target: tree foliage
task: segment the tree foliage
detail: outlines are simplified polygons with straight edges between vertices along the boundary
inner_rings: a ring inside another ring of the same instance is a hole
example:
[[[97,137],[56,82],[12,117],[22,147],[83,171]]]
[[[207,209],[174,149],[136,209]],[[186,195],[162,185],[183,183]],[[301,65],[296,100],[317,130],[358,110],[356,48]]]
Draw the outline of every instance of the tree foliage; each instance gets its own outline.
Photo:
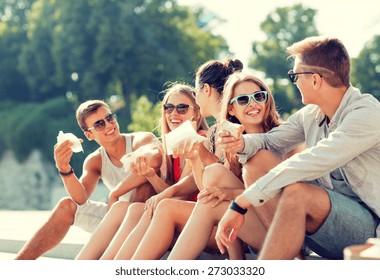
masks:
[[[30,92],[26,82],[25,76],[20,73],[18,67],[18,57],[22,47],[26,42],[27,17],[31,6],[34,0],[2,0],[0,3],[0,99],[11,99],[25,102],[29,100]]]
[[[99,0],[76,1],[36,0],[31,13],[28,34],[28,42],[24,47],[20,59],[20,68],[27,77],[28,84],[33,92],[32,101],[42,101],[54,97],[63,96],[68,93],[76,95],[79,102],[92,98],[105,99],[115,94],[122,96],[127,106],[125,112],[128,119],[130,112],[130,101],[132,96],[146,95],[151,96],[155,91],[159,91],[167,80],[187,79],[188,81],[192,78],[189,74],[202,62],[212,57],[216,57],[219,52],[228,48],[224,39],[200,28],[197,23],[202,10],[195,12],[186,7],[178,6],[175,1],[159,0],[152,1],[138,0],[103,1]],[[121,85],[120,92],[113,92],[109,89],[115,88],[114,84]],[[202,40],[202,46],[197,40]]]
[[[13,150],[20,162],[26,159],[32,149],[40,149],[48,160],[52,160],[52,148],[58,130],[65,130],[81,134],[74,117],[75,109],[80,102],[89,99],[103,99],[109,102],[118,115],[121,128],[132,130],[152,130],[156,125],[157,93],[161,92],[167,81],[193,82],[194,70],[205,61],[228,54],[228,47],[224,38],[213,34],[212,29],[208,24],[211,14],[213,23],[216,16],[201,8],[193,9],[178,5],[176,0],[77,0],[2,0],[0,5],[0,115],[5,119],[0,138],[0,153],[7,149]],[[274,92],[281,113],[288,113],[300,107],[299,92],[289,83],[286,74],[293,64],[288,59],[284,49],[294,42],[318,33],[314,21],[316,11],[300,5],[279,8],[269,14],[261,26],[267,37],[264,41],[252,43],[253,51],[249,66],[258,71],[262,71]],[[358,59],[353,60],[353,83],[379,97],[379,39],[377,35],[363,50]],[[92,149],[96,145],[85,143]]]
[[[298,109],[301,105],[298,93],[294,87],[290,87],[287,78],[287,73],[292,67],[292,61],[287,60],[287,55],[285,51],[286,47],[309,36],[313,36],[318,34],[314,18],[317,10],[309,8],[305,8],[301,3],[290,7],[281,7],[270,13],[261,25],[261,29],[265,33],[267,38],[261,42],[254,42],[252,46],[252,55],[249,66],[258,71],[262,71],[268,80],[272,82],[272,87],[275,97],[277,105],[282,113],[290,113],[293,109]]]
[[[212,33],[203,18],[207,11],[202,9],[192,10],[188,7],[179,6],[175,0],[121,0],[117,1],[89,0],[76,1],[42,0],[5,0],[0,3],[0,55],[5,59],[0,59],[0,97],[3,102],[8,100],[14,115],[5,106],[1,113],[7,118],[8,124],[2,128],[4,136],[0,141],[0,147],[13,150],[20,162],[25,160],[33,148],[42,149],[45,156],[50,160],[52,156],[51,146],[59,129],[65,129],[78,132],[73,109],[81,102],[88,99],[118,100],[114,109],[118,114],[121,127],[127,127],[131,120],[131,108],[133,101],[144,95],[150,100],[157,100],[157,94],[168,80],[176,80],[192,82],[194,70],[206,60],[217,57],[220,52],[229,52],[225,39]],[[44,112],[51,107],[65,115],[58,117],[52,117]],[[28,143],[22,145],[28,131],[37,130]],[[42,134],[42,123],[48,127],[48,136]],[[59,108],[55,107],[56,102],[66,102]],[[37,137],[50,137],[51,143]],[[48,121],[48,125],[41,120]]]
[[[352,77],[352,81],[353,85],[361,89],[362,92],[369,93],[373,94],[379,101],[380,99],[380,35],[376,35],[373,39],[366,43],[364,47],[360,53],[358,57],[352,60],[352,70],[353,74]]]
[[[153,132],[156,136],[160,136],[159,126],[159,122],[161,114],[161,101],[155,104],[149,101],[149,99],[144,95],[139,98],[136,102],[133,102],[132,109],[133,107],[132,114],[132,121],[128,126],[128,130],[137,132],[138,131],[148,131]]]

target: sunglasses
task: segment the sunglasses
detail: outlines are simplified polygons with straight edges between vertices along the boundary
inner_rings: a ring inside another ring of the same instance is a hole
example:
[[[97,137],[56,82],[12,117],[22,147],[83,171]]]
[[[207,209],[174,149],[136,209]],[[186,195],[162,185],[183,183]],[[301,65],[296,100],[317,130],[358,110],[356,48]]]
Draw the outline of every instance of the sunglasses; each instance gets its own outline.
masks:
[[[298,76],[296,75],[307,74],[317,74],[314,72],[293,72],[293,70],[290,70],[288,73],[289,78],[292,83],[295,84],[297,82],[298,78]]]
[[[174,105],[170,103],[166,103],[168,104],[164,104],[163,107],[164,111],[168,114],[171,114],[176,108],[177,113],[180,114],[186,114],[188,111],[189,107],[190,107],[194,109],[196,108],[190,105],[181,103],[177,105]]]
[[[235,102],[239,105],[237,106],[243,107],[249,105],[251,98],[257,103],[265,103],[267,100],[267,91],[258,91],[251,94],[237,96],[233,98],[229,101],[229,104],[233,104],[231,103]]]
[[[106,125],[106,121],[111,124],[117,123],[116,122],[116,115],[111,113],[110,113],[103,119],[99,120],[94,123],[92,127],[91,127],[86,130],[90,130],[93,129],[97,131],[103,131],[105,129]]]

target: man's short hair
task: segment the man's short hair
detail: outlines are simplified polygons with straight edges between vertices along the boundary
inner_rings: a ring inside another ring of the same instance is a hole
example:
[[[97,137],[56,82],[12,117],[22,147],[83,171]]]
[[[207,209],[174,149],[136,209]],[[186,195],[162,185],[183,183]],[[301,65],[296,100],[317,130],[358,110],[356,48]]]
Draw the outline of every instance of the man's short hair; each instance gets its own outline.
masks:
[[[111,111],[109,105],[103,101],[101,100],[89,100],[84,102],[77,108],[76,113],[76,117],[78,124],[81,128],[83,131],[87,131],[88,128],[85,122],[88,116],[94,114],[100,107],[104,107]]]
[[[327,82],[333,87],[350,86],[350,76],[351,66],[349,54],[341,41],[336,38],[321,36],[312,36],[314,37],[309,37],[301,41],[295,43],[287,48],[287,51],[291,56],[299,58],[301,62],[305,67],[305,71],[310,70],[322,75]],[[309,65],[311,69],[306,69]],[[321,68],[319,72],[317,68]],[[323,71],[324,68],[327,71]]]

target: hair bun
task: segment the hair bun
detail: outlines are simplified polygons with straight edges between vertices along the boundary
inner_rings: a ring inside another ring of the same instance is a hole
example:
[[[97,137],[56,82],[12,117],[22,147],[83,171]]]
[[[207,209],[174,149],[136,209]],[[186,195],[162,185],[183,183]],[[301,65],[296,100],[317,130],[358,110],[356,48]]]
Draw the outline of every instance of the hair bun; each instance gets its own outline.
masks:
[[[228,59],[225,64],[226,68],[230,71],[227,72],[232,73],[239,71],[242,71],[243,69],[243,63],[238,59]]]

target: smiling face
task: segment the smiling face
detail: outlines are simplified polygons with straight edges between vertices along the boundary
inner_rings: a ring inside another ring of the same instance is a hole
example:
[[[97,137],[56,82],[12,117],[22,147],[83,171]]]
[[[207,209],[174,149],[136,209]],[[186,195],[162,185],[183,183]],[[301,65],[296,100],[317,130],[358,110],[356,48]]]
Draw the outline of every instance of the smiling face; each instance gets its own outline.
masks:
[[[197,114],[196,110],[193,109],[194,105],[191,101],[186,95],[179,93],[175,93],[169,97],[166,103],[167,104],[172,104],[176,106],[180,104],[185,104],[190,106],[185,114],[179,114],[175,108],[171,113],[169,113],[167,111],[163,111],[165,112],[165,119],[167,123],[170,130],[172,130],[176,128],[182,124],[184,122],[192,119],[197,120]]]
[[[120,134],[118,122],[112,123],[107,122],[109,121],[105,121],[105,128],[101,131],[97,131],[94,129],[89,130],[91,131],[86,131],[85,134],[89,140],[101,140],[99,141],[106,140],[110,140],[119,137]],[[92,114],[87,117],[85,121],[87,127],[93,127],[95,122],[99,121],[100,120],[104,120],[111,112],[107,107],[101,106]]]
[[[235,102],[229,106],[228,112],[231,116],[235,116],[245,128],[246,133],[254,133],[263,132],[263,122],[265,114],[266,107],[266,103],[256,103],[251,97],[249,104],[246,106],[241,107]],[[244,82],[237,84],[233,92],[232,98],[237,96],[251,94],[261,90],[259,86],[255,83],[251,81],[244,81]]]

